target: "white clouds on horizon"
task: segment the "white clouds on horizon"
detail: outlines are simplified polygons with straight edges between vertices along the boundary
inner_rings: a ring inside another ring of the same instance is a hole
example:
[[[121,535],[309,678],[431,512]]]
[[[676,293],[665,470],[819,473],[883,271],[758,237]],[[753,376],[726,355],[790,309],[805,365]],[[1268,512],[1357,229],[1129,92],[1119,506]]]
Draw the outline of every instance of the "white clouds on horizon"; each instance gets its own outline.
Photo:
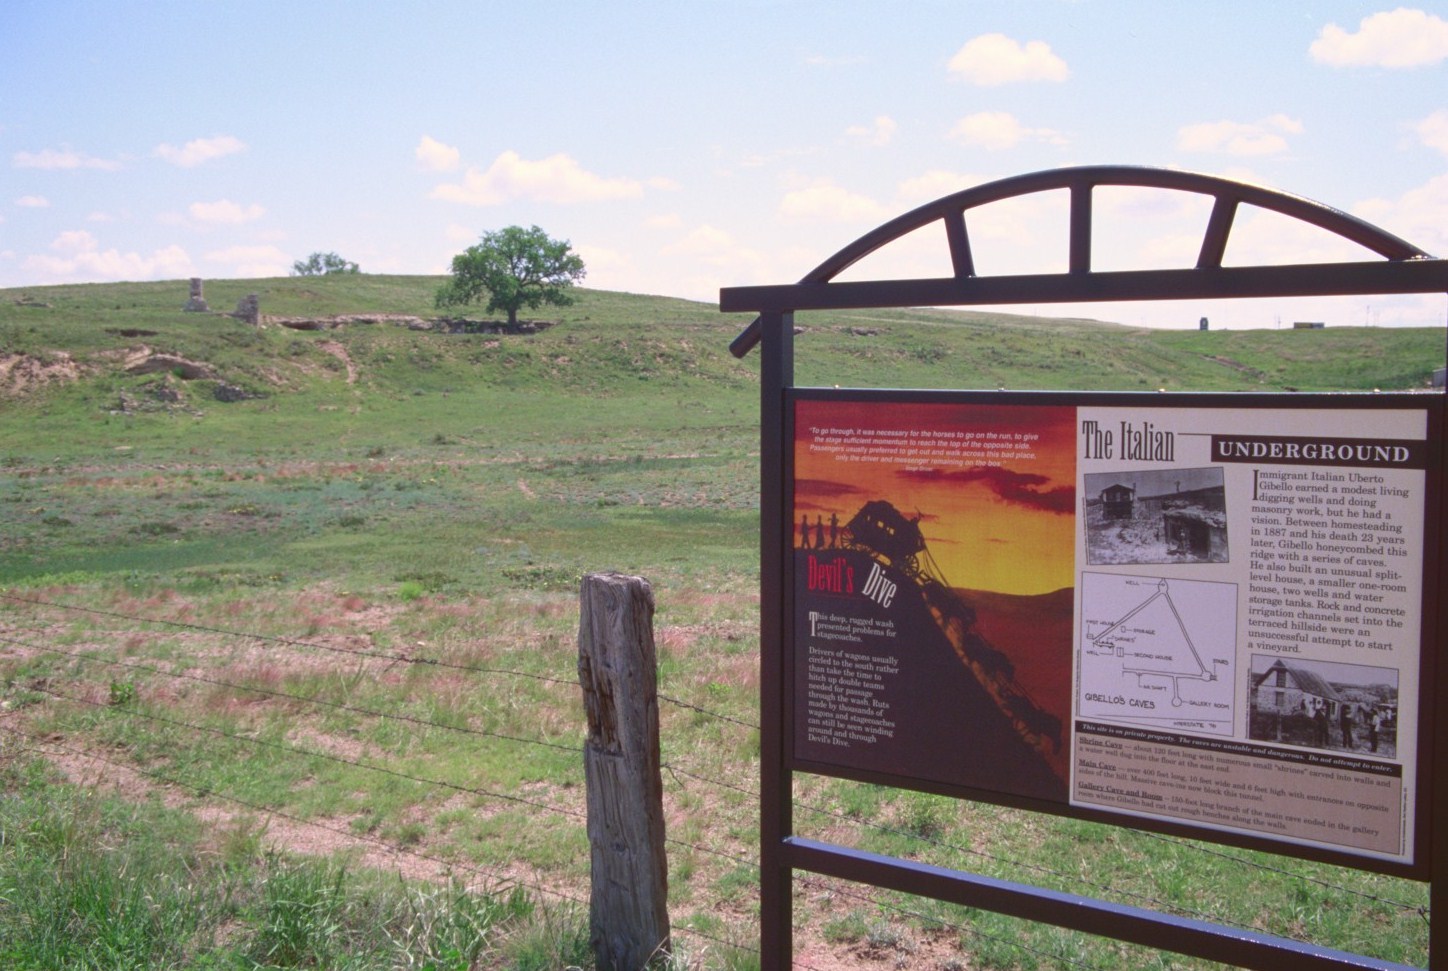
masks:
[[[514,199],[561,204],[568,204],[637,198],[643,196],[643,184],[633,179],[603,177],[586,170],[570,156],[560,153],[535,161],[523,159],[516,151],[509,150],[500,154],[486,172],[469,167],[461,183],[443,183],[434,188],[428,198],[477,206],[498,205]]]
[[[196,202],[189,205],[187,211],[193,221],[204,224],[227,225],[238,225],[258,219],[265,213],[265,209],[259,205],[253,204],[244,207],[227,199],[223,199],[215,202]]]
[[[202,258],[210,263],[227,265],[230,269],[229,275],[235,277],[271,277],[288,275],[292,260],[277,247],[268,245],[237,245],[204,253]]]
[[[661,248],[660,253],[665,256],[682,256],[719,270],[728,268],[737,273],[743,270],[746,275],[757,274],[764,263],[764,256],[761,252],[738,241],[728,232],[712,225],[706,224],[697,227],[675,241]]]
[[[954,194],[986,181],[977,176],[935,169],[901,182],[897,188],[898,197],[906,202],[921,204]]]
[[[240,139],[229,135],[219,135],[209,138],[195,139],[178,148],[166,142],[155,148],[153,154],[172,164],[186,168],[194,167],[209,161],[243,151],[247,147]]]
[[[49,246],[55,255],[39,254],[26,257],[21,264],[24,269],[54,281],[89,280],[104,280],[108,281],[185,278],[192,275],[192,262],[183,248],[173,245],[156,250],[148,256],[133,252],[122,253],[114,248],[102,250],[94,236],[82,229],[61,232]]]
[[[1411,127],[1424,145],[1440,152],[1448,157],[1448,108],[1434,112]]]
[[[460,150],[436,140],[427,135],[423,135],[414,151],[414,155],[421,167],[428,171],[447,172],[456,170],[460,162]]]
[[[1033,81],[1063,82],[1069,78],[1070,72],[1066,62],[1054,53],[1048,44],[1041,41],[1030,41],[1023,45],[1001,33],[991,33],[978,36],[966,42],[947,64],[950,75],[980,86],[997,86],[1010,83]]]
[[[1436,256],[1448,255],[1448,172],[1429,179],[1426,183],[1409,190],[1396,199],[1368,199],[1352,207],[1353,214],[1382,227]]]
[[[1178,130],[1177,147],[1182,151],[1225,154],[1242,157],[1277,155],[1286,152],[1289,146],[1285,135],[1299,135],[1305,130],[1301,122],[1281,114],[1277,114],[1256,122],[1245,123],[1226,120],[1185,125]]]
[[[12,155],[12,165],[16,168],[30,168],[44,170],[71,170],[88,169],[108,171],[118,170],[121,166],[121,161],[97,158],[66,147],[60,150],[44,149],[38,152],[19,151]]]
[[[879,222],[893,215],[882,204],[866,196],[852,192],[829,181],[820,181],[786,192],[779,205],[779,213],[788,220],[840,223]]]
[[[993,151],[1008,149],[1028,141],[1060,146],[1067,144],[1066,138],[1058,132],[1045,128],[1032,128],[1024,125],[1010,113],[999,111],[986,111],[972,114],[960,119],[949,132],[949,137],[956,142]]]
[[[590,276],[601,276],[605,278],[625,276],[633,269],[633,258],[629,253],[607,247],[581,242],[575,249],[584,261]]]
[[[22,208],[49,208],[51,204],[49,200],[44,196],[32,195],[26,195],[18,198],[14,201],[15,206]]]
[[[1362,19],[1357,32],[1351,33],[1334,23],[1323,28],[1308,50],[1314,61],[1333,67],[1378,67],[1394,69],[1430,66],[1448,59],[1448,21],[1420,10],[1400,7],[1392,11],[1375,13]]]

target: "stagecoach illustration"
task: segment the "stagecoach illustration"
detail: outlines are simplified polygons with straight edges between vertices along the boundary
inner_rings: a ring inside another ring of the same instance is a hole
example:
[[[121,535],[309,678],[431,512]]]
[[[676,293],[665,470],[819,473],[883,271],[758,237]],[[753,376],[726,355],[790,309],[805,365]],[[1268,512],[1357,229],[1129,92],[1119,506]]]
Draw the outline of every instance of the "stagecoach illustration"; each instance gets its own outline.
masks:
[[[932,618],[951,645],[955,653],[1028,745],[1045,755],[1059,754],[1062,742],[1060,718],[1039,706],[1016,679],[1014,666],[1007,655],[994,647],[976,629],[977,613],[951,587],[929,550],[920,527],[922,512],[908,518],[886,500],[867,501],[843,529],[842,547],[864,553],[897,573],[917,589]]]

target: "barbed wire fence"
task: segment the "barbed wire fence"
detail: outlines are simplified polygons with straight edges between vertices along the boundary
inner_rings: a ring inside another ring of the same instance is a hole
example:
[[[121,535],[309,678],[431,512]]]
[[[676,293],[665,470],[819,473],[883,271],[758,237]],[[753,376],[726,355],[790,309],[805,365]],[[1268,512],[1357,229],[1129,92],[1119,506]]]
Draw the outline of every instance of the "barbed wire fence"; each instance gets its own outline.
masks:
[[[556,757],[569,756],[582,774],[582,747],[552,738],[502,732],[232,680],[119,655],[126,650],[78,649],[58,643],[54,623],[37,626],[37,616],[9,622],[0,614],[0,650],[56,658],[69,663],[68,689],[56,686],[57,677],[22,678],[5,687],[116,719],[207,737],[289,758],[329,763],[453,795],[466,795],[487,806],[510,805],[582,828],[587,820],[583,810],[543,799],[406,771],[386,763],[171,717],[130,697],[121,699],[78,677],[93,665],[173,683],[195,685],[284,702],[300,709],[339,713],[430,732],[450,733],[481,744],[504,743]],[[194,799],[223,801],[264,817],[328,832],[346,845],[366,847],[397,860],[418,860],[436,873],[463,874],[521,888],[544,899],[586,908],[586,886],[573,893],[500,867],[430,853],[352,828],[312,818],[169,772],[71,744],[53,734],[27,730],[13,709],[0,719],[0,730],[38,757],[54,758],[59,753],[118,771],[135,772],[154,786],[189,793]],[[312,652],[463,675],[494,686],[521,679],[564,690],[578,690],[576,677],[458,662],[409,650],[389,651],[237,629],[45,599],[0,590],[0,601],[13,609],[120,622],[118,630],[87,630],[87,640],[108,640],[119,646],[140,632],[157,630],[189,631],[237,642],[249,641],[297,652]],[[889,837],[958,859],[976,859],[998,870],[1070,890],[1084,890],[1164,912],[1249,929],[1251,923],[1183,905],[1158,895],[1085,877],[1074,868],[1046,866],[906,828],[874,822],[845,811],[796,798],[796,811],[857,833]],[[925,927],[1014,949],[1030,960],[1073,970],[1093,967],[1070,953],[1052,953],[1017,937],[995,936],[961,920],[952,920],[905,905],[899,896],[811,875],[800,884]],[[1172,845],[1172,849],[1286,881],[1297,881],[1429,920],[1426,906],[1290,870],[1245,855],[1158,834],[1142,833],[1142,837]],[[677,757],[661,764],[677,796],[699,789],[759,805],[758,787],[694,770]],[[757,723],[660,691],[659,702],[733,730],[758,732]],[[674,929],[713,946],[757,953],[746,941],[757,939],[757,923],[735,928],[732,940],[684,921]],[[670,836],[668,846],[758,873],[757,858]],[[794,966],[810,971],[812,966],[797,959]],[[101,684],[129,683],[106,677]]]

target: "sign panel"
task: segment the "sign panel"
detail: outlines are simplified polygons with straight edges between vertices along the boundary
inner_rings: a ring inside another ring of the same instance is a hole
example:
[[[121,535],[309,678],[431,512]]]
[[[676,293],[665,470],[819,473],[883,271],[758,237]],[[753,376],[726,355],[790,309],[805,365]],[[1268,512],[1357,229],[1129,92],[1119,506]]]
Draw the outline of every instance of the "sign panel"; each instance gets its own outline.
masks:
[[[1425,584],[1437,541],[1424,530],[1430,498],[1430,429],[1442,400],[1423,396],[1272,398],[1259,408],[1225,396],[1013,395],[1008,394],[795,391],[792,464],[793,612],[787,647],[793,678],[792,756],[802,769],[860,776],[1091,816],[1125,816],[1300,853],[1371,860],[1380,868],[1413,867],[1420,800],[1419,747]]]

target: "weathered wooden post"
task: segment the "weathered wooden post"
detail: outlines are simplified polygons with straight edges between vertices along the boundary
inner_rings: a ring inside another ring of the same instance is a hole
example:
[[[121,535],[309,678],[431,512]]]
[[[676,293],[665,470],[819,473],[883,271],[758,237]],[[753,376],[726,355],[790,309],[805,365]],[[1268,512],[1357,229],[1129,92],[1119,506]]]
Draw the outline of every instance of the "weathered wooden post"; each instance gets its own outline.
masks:
[[[609,573],[585,575],[581,584],[578,668],[589,732],[584,748],[591,868],[590,934],[598,971],[638,971],[670,950],[670,931],[667,910],[667,868],[661,783],[655,649],[652,627],[654,603],[651,587],[644,578]]]

